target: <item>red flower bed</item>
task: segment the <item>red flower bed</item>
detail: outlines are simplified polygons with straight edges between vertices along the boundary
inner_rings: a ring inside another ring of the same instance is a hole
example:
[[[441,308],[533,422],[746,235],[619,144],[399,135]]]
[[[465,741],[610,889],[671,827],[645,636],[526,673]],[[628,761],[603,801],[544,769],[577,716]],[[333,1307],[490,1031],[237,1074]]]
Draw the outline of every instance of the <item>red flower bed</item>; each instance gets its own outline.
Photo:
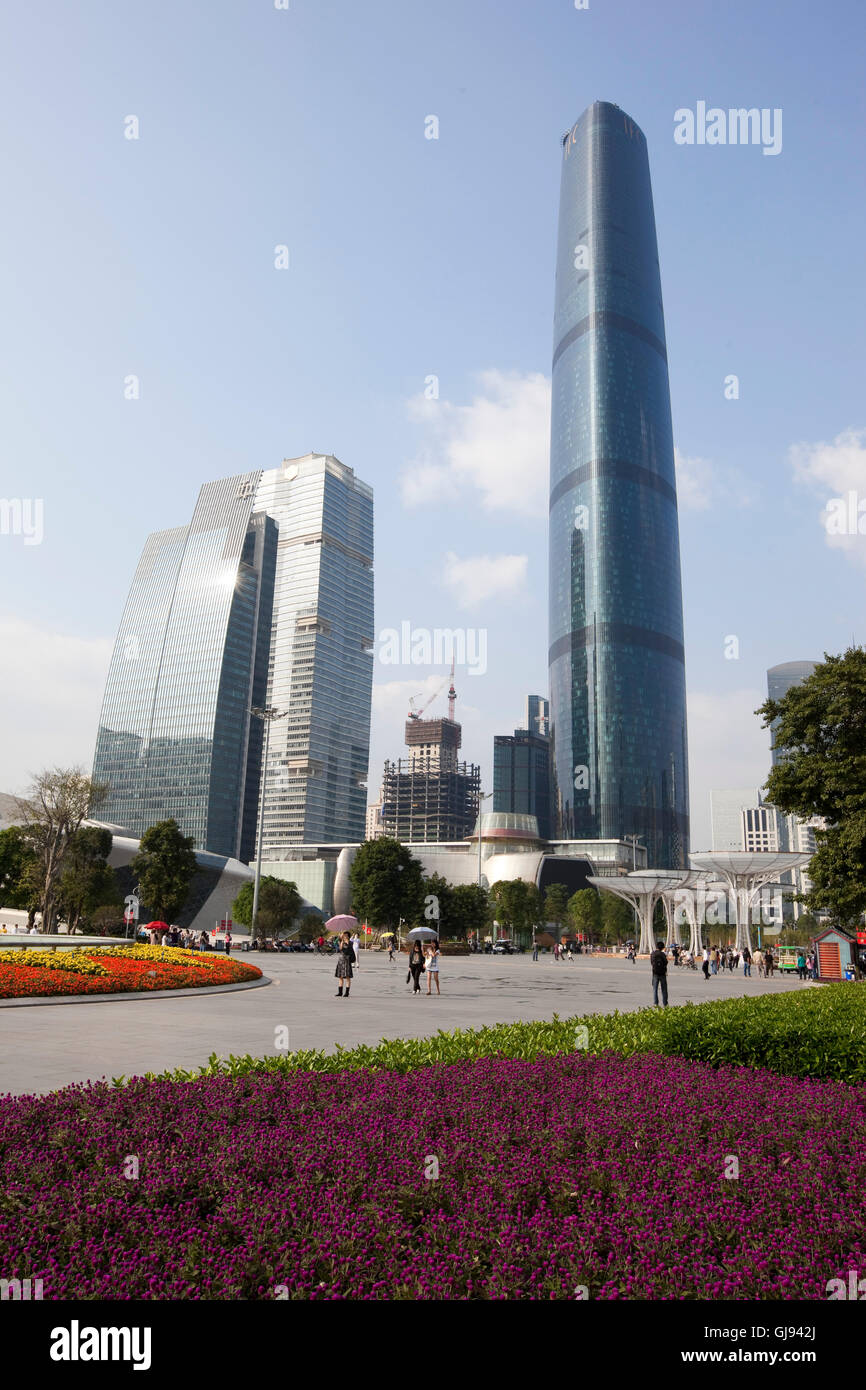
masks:
[[[142,992],[212,986],[244,982],[260,978],[262,973],[257,967],[224,957],[208,956],[206,969],[199,964],[188,964],[183,961],[158,961],[94,954],[93,958],[108,972],[104,975],[88,976],[58,969],[0,963],[0,999],[24,997],[31,998],[64,995],[101,995],[124,992]]]

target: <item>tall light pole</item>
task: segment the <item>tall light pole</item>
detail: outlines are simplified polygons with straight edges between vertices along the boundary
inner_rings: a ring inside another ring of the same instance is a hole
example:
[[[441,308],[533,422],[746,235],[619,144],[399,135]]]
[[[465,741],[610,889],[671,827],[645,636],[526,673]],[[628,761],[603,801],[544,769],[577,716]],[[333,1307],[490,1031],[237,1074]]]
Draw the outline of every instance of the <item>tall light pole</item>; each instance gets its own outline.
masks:
[[[636,849],[640,840],[644,837],[634,834],[623,836],[624,841],[632,844],[633,850],[633,870],[636,870]]]
[[[482,862],[482,815],[483,801],[492,797],[494,793],[482,794],[480,792],[479,797],[478,822],[478,887],[481,888],[482,870],[481,866]]]
[[[261,781],[257,833],[257,854],[254,884],[254,894],[250,935],[252,942],[256,927],[261,874],[265,785],[268,759],[270,726],[273,721],[287,716],[288,711],[280,711],[271,705],[264,707],[250,707],[249,713],[263,721],[265,730],[264,748],[261,769]]]

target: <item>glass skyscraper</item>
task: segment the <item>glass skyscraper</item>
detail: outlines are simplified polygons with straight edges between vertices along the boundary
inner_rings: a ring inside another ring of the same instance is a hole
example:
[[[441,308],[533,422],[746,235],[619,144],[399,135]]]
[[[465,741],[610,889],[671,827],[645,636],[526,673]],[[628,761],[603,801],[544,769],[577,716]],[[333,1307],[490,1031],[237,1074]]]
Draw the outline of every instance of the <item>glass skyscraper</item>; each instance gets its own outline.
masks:
[[[596,101],[564,137],[555,297],[550,490],[550,691],[554,821],[558,837],[611,839],[637,833],[646,847],[650,867],[685,867],[689,848],[685,678],[677,505],[667,362],[659,266],[646,140],[636,124],[617,106]]]
[[[767,674],[768,695],[771,700],[780,701],[792,687],[801,684],[815,672],[818,663],[810,661],[795,661],[778,665],[768,669]],[[772,743],[779,721],[775,720],[770,724],[771,736],[771,760],[773,768],[785,759],[786,754],[784,750],[776,750]]]
[[[272,723],[265,791],[263,854],[267,859],[286,845],[361,842],[365,832],[374,638],[373,581],[373,491],[333,456],[309,455],[262,474],[254,504],[278,522],[279,534],[267,695],[268,703],[288,712],[288,718]]]
[[[359,840],[363,837],[373,656],[372,491],[331,456],[311,455],[267,471],[258,470],[203,486],[190,525],[149,536],[132,584],[111,659],[92,774],[110,788],[99,815],[139,835],[156,821],[173,816],[199,848],[249,861],[255,854],[263,737],[261,721],[249,717],[250,706],[275,705],[288,716],[272,724],[266,784],[263,846],[271,850],[294,843]]]

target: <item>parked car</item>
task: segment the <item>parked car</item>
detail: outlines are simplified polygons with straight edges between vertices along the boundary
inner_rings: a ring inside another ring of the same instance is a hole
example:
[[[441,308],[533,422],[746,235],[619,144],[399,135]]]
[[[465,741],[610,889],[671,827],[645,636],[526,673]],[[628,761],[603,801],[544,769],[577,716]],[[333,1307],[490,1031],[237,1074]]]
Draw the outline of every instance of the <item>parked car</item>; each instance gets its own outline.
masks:
[[[492,953],[497,954],[513,954],[513,948],[511,942],[506,940],[499,940],[492,946]]]

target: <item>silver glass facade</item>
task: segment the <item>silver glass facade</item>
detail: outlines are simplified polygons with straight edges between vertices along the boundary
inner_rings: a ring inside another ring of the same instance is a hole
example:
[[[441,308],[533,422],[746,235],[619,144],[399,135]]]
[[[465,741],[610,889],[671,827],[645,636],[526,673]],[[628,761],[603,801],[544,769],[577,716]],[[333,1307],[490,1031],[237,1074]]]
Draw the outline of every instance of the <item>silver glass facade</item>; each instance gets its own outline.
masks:
[[[795,661],[778,665],[768,669],[767,674],[768,695],[771,700],[780,701],[791,688],[802,683],[813,674],[818,663],[810,661]],[[771,734],[771,758],[773,767],[777,766],[785,757],[784,751],[777,751],[773,745],[775,731],[778,726],[779,720],[773,720],[770,726]]]
[[[683,867],[688,863],[689,833],[684,655],[677,505],[665,334],[647,148],[643,133],[619,107],[596,101],[563,139],[553,355],[550,502],[550,696],[554,829],[561,838],[618,839],[634,833],[642,837],[651,867]]]
[[[266,777],[263,840],[264,857],[291,844],[361,841],[365,830],[374,637],[373,582],[373,491],[333,456],[308,455],[261,474],[254,505],[275,519],[279,528],[273,625],[270,645],[267,702],[289,716],[272,724]]]
[[[361,840],[364,830],[373,655],[372,491],[334,458],[314,454],[267,471],[257,470],[203,486],[190,525],[149,536],[133,581],[111,659],[92,774],[110,790],[100,815],[140,836],[154,822],[173,816],[200,849],[250,862],[255,854],[263,738],[262,722],[249,717],[250,706],[274,705],[288,716],[272,723],[265,794],[263,843],[270,852],[294,843]]]
[[[266,671],[256,654],[270,629],[277,532],[268,517],[252,517],[252,501],[259,473],[234,476],[202,487],[190,525],[149,536],[130,591],[111,658],[94,759],[93,778],[108,785],[109,793],[99,812],[139,836],[155,822],[173,816],[200,849],[243,859],[251,850],[254,828],[244,796],[248,779],[257,782],[260,737],[249,738],[248,704],[263,697]]]

